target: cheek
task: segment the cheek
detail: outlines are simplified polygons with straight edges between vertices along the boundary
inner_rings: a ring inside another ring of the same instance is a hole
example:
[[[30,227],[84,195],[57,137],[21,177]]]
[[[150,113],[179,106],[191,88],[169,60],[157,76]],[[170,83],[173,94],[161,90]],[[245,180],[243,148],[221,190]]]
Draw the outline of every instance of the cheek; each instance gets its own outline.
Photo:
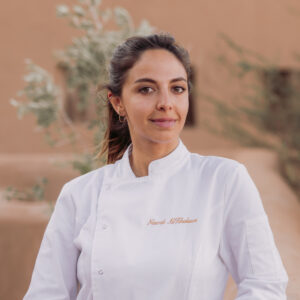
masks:
[[[183,101],[179,101],[178,104],[178,110],[182,116],[186,116],[188,112],[189,106],[189,99],[187,98],[183,98],[185,99],[180,99]]]
[[[148,102],[144,99],[141,101],[134,101],[134,99],[132,99],[130,106],[127,107],[127,110],[128,116],[132,123],[138,123],[145,122],[145,119],[148,119],[153,111],[153,107],[150,101]]]

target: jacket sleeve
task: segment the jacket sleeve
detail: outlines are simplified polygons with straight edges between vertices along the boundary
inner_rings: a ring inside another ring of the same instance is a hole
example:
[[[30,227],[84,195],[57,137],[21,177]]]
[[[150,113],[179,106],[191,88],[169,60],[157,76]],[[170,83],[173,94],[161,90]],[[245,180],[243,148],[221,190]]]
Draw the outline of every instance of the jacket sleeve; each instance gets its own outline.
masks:
[[[275,244],[273,234],[258,191],[247,170],[244,165],[239,163],[235,170],[230,175],[226,185],[224,198],[225,202],[224,220],[223,233],[221,238],[219,255],[227,267],[237,285],[238,290],[236,300],[244,300],[248,299],[257,300],[281,300],[286,299],[286,289],[288,277]]]
[[[46,228],[35,264],[29,288],[23,300],[52,300],[56,299],[65,300],[71,300],[76,299],[77,289],[77,283],[76,268],[78,255],[78,251],[73,243],[75,216],[75,210],[73,201],[71,195],[67,195],[66,184],[62,189],[58,198],[52,215]]]

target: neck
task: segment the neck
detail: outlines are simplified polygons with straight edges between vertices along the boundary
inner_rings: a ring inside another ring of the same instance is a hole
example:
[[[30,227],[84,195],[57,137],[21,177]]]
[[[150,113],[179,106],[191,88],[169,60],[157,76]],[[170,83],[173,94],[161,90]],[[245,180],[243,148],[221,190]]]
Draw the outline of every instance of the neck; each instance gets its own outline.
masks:
[[[158,143],[150,141],[140,142],[132,141],[132,152],[129,158],[132,170],[136,177],[148,176],[148,170],[149,164],[153,161],[164,157],[173,151],[177,146],[179,142],[179,139],[175,139],[167,143]]]

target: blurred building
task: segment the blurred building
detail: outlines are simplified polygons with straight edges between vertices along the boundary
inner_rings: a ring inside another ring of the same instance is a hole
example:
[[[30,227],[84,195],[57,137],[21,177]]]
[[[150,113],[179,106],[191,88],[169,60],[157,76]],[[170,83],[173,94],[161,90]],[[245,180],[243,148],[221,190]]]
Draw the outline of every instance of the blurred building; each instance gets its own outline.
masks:
[[[222,51],[218,34],[225,33],[242,46],[257,52],[277,62],[283,67],[292,68],[295,64],[294,53],[300,50],[300,42],[298,38],[298,31],[300,20],[300,5],[295,1],[278,1],[264,0],[242,1],[238,0],[218,1],[191,0],[187,2],[177,1],[140,1],[128,0],[112,1],[104,1],[104,5],[116,5],[126,7],[133,17],[136,25],[145,18],[160,31],[167,31],[174,35],[190,52],[195,73],[196,88],[200,91],[211,89],[217,95],[220,86],[229,84],[222,82],[217,83],[219,75],[215,60],[216,55]],[[31,0],[24,2],[14,0],[3,2],[0,10],[1,22],[0,30],[1,34],[0,70],[1,94],[0,113],[0,136],[1,144],[0,151],[5,153],[60,152],[68,151],[67,147],[52,149],[45,144],[41,132],[36,132],[34,119],[31,115],[18,122],[16,115],[16,109],[9,104],[9,99],[16,96],[16,92],[22,88],[24,84],[22,77],[25,73],[24,58],[30,58],[39,65],[54,73],[58,79],[59,75],[55,67],[54,50],[62,49],[70,43],[72,37],[78,33],[69,27],[65,20],[55,18],[55,6],[62,3],[71,4],[76,4],[76,0],[56,1],[51,0],[37,1]],[[199,98],[195,97],[192,106],[193,110],[192,123],[200,130],[199,126],[201,117],[205,112]]]

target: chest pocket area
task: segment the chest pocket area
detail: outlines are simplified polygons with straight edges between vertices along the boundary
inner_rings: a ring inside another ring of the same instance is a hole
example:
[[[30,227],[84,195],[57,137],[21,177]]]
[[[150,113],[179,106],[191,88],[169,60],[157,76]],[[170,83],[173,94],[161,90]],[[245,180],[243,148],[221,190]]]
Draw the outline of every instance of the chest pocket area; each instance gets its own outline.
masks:
[[[153,280],[159,285],[166,279],[170,280],[170,283],[173,282],[174,288],[178,284],[183,284],[187,280],[187,276],[191,268],[191,257],[192,246],[187,242],[190,240],[188,228],[194,226],[191,224],[164,224],[160,225],[145,225],[140,235],[139,241],[136,241],[139,246],[134,251],[134,256],[132,258],[135,263],[136,272],[140,273],[140,277],[150,276],[154,276]],[[148,278],[144,278],[145,281]]]

